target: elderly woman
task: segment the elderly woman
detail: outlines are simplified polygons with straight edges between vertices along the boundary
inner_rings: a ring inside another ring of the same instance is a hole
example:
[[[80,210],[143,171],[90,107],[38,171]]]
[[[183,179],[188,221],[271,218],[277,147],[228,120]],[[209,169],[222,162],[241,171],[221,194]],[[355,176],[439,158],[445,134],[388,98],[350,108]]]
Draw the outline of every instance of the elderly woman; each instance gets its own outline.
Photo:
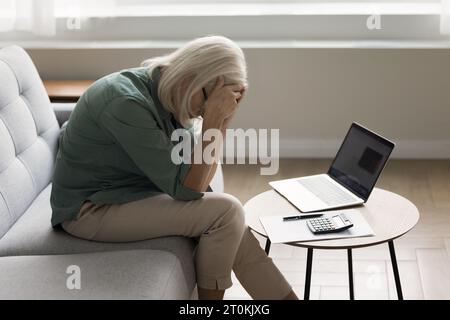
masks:
[[[205,192],[215,172],[217,163],[204,162],[191,164],[187,161],[176,164],[172,159],[173,142],[170,137],[175,128],[192,131],[193,119],[202,119],[202,132],[214,128],[224,132],[237,109],[246,88],[246,65],[243,51],[231,40],[217,35],[196,39],[168,55],[147,60],[143,67],[124,70],[107,76],[95,82],[79,100],[64,133],[57,158],[51,198],[53,226],[61,225],[67,233],[87,240],[109,242],[129,242],[165,236],[183,236],[196,238],[198,242],[195,259],[199,299],[222,299],[225,290],[231,286],[231,270],[254,299],[296,299],[292,289],[245,224],[243,207],[235,197],[224,193]],[[210,142],[202,141],[196,146],[205,149]]]

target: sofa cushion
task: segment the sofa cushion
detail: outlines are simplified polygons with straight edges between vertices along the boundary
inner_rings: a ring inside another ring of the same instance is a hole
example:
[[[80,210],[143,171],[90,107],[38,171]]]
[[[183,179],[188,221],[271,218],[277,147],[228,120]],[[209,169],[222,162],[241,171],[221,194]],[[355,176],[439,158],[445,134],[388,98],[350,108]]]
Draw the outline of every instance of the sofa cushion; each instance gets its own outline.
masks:
[[[0,257],[0,299],[160,299],[189,299],[194,288],[194,283],[185,277],[179,260],[172,253],[156,250],[133,250],[104,253],[98,253],[46,256],[8,257]],[[79,289],[73,285],[79,284]]]
[[[184,237],[173,236],[141,241],[122,243],[109,243],[90,241],[85,240],[74,237],[59,229],[53,229],[50,224],[51,210],[49,199],[52,185],[48,185],[38,196],[25,213],[21,217],[0,240],[0,257],[7,256],[32,255],[53,255],[111,251],[139,249],[151,249],[165,251],[172,253],[180,262],[185,277],[189,283],[195,283],[195,273],[193,257],[196,244],[194,240]]]
[[[27,209],[37,195],[50,183],[53,171],[59,133],[59,126],[42,82],[33,63],[25,51],[17,46],[0,49],[0,205],[0,238]]]

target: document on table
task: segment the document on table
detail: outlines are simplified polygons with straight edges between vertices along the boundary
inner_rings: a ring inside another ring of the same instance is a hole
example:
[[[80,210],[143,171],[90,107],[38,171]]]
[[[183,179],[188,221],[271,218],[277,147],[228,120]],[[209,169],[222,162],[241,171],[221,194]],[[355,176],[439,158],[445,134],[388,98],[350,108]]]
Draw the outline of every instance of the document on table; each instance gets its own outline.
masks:
[[[321,217],[330,217],[343,212],[349,219],[353,223],[353,227],[343,231],[334,233],[319,234],[317,235],[312,233],[306,223],[307,219],[302,219],[290,221],[283,221],[283,215],[260,217],[260,220],[269,238],[272,243],[302,242],[322,240],[326,240],[346,238],[372,236],[376,235],[361,213],[353,209],[348,209],[344,210],[325,211]],[[286,216],[290,216],[293,214],[289,214]]]

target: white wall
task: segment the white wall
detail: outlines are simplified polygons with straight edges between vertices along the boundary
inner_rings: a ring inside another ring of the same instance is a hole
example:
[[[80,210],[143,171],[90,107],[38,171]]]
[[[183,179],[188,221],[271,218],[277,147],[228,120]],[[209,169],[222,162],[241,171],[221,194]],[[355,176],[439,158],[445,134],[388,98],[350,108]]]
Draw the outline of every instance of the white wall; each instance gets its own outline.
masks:
[[[345,49],[279,48],[244,49],[248,61],[250,90],[233,124],[237,128],[280,128],[281,152],[283,156],[324,157],[333,156],[340,141],[352,121],[357,121],[397,142],[395,157],[418,158],[450,158],[450,51],[446,49]],[[117,70],[138,65],[143,59],[168,52],[163,49],[29,49],[43,79],[93,79]]]

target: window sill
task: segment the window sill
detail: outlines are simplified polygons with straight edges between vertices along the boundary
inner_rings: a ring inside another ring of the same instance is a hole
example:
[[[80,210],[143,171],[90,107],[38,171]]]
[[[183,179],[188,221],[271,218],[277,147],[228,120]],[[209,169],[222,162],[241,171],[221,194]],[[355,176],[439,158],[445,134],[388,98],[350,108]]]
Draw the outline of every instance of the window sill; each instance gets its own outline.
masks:
[[[401,40],[375,41],[368,40],[346,41],[300,41],[296,40],[266,41],[241,41],[237,40],[238,45],[242,48],[247,49],[344,49],[450,49],[450,40],[420,41],[405,41]],[[11,45],[18,45],[26,49],[39,49],[37,50],[58,49],[64,50],[71,49],[171,49],[178,48],[187,41],[178,41],[32,41],[0,42],[0,47]]]
[[[364,7],[363,3],[354,3],[345,9],[341,8],[342,4],[295,4],[291,5],[271,4],[266,6],[271,8],[278,6],[278,10],[261,10],[265,6],[258,4],[260,11],[242,11],[236,15],[232,15],[225,11],[216,12],[200,11],[172,12],[159,16],[157,11],[150,13],[154,16],[146,16],[149,12],[134,10],[135,16],[126,12],[111,18],[95,18],[79,21],[79,25],[75,28],[70,24],[70,19],[61,17],[56,20],[57,32],[54,39],[23,32],[13,31],[0,34],[2,38],[1,45],[14,43],[30,49],[127,49],[176,48],[188,40],[205,35],[217,34],[226,36],[237,42],[244,48],[393,48],[397,49],[408,48],[450,48],[450,36],[440,33],[441,20],[439,15],[441,8],[440,3],[427,3],[406,4],[382,3],[380,11],[374,10],[372,6]],[[375,27],[371,19],[373,14],[380,14]],[[294,11],[294,7],[303,8]],[[285,10],[293,5],[290,11]]]
[[[322,3],[214,3],[193,3],[187,4],[177,3],[151,4],[138,6],[134,5],[124,5],[117,8],[113,8],[108,11],[108,8],[90,12],[86,12],[88,17],[160,17],[183,16],[196,16],[200,17],[207,16],[264,16],[269,15],[273,16],[280,15],[369,15],[376,14],[389,15],[393,14],[398,15],[418,15],[441,14],[441,2],[421,3],[410,1],[412,2],[375,3],[368,1],[358,3],[352,2],[332,3],[334,2]],[[72,13],[68,7],[56,12],[58,17],[63,18],[72,17]]]

